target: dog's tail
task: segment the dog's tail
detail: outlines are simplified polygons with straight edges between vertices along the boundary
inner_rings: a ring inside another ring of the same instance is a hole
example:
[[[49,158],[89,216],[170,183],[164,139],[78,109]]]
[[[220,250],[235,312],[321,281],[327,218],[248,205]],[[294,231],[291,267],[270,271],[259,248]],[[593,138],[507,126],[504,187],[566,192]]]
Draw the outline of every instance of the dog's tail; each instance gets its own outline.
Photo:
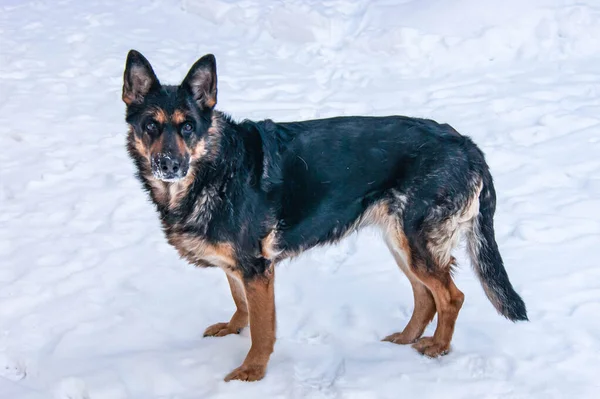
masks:
[[[500,314],[512,321],[528,320],[525,303],[515,291],[510,282],[501,257],[495,238],[493,220],[496,203],[496,196],[492,178],[486,165],[484,166],[483,177],[483,186],[479,198],[480,206],[478,215],[474,218],[472,227],[467,234],[468,246],[473,266],[488,298]]]

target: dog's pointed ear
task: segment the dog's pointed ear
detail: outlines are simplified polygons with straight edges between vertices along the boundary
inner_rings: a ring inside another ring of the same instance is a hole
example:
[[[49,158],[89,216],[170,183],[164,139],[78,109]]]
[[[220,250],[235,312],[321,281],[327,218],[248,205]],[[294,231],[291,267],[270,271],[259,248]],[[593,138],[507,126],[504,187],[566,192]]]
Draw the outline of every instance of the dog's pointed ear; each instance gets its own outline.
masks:
[[[191,68],[181,85],[185,89],[189,92],[199,107],[211,109],[217,104],[217,82],[216,61],[215,56],[211,54],[207,54],[198,60]]]
[[[141,102],[146,95],[151,91],[159,88],[160,84],[149,62],[142,54],[135,50],[130,50],[127,57],[124,75],[124,80],[122,96],[123,101],[128,105],[137,102]]]

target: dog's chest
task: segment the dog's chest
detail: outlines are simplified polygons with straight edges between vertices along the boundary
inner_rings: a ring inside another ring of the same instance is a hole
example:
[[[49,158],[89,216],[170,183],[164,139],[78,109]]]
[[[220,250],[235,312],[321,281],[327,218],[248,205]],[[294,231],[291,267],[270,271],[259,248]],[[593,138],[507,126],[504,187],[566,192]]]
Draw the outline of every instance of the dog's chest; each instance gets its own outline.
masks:
[[[169,186],[169,206],[171,210],[166,214],[165,229],[168,242],[176,248],[182,258],[199,267],[217,266],[225,269],[234,267],[236,263],[232,244],[225,242],[216,242],[207,239],[205,235],[212,221],[213,213],[220,200],[216,189],[211,186],[203,187],[195,197],[194,202],[184,202],[185,197],[190,194],[180,187],[173,184]],[[194,233],[182,232],[186,227],[193,228]]]
[[[167,232],[167,236],[168,242],[176,248],[181,257],[185,259],[192,264],[201,267],[217,266],[227,271],[234,271],[236,268],[236,263],[234,249],[230,243],[224,242],[217,242],[219,243],[210,242],[204,238],[190,233],[172,232]]]

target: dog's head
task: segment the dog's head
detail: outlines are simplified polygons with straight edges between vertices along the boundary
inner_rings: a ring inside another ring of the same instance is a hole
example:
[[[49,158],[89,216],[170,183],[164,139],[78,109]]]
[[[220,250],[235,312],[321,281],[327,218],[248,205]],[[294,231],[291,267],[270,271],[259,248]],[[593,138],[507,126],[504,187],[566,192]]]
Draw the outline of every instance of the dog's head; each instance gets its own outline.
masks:
[[[131,129],[130,138],[133,142],[131,147],[143,161],[147,162],[154,178],[168,182],[173,182],[184,178],[188,175],[191,165],[206,154],[206,137],[213,122],[213,112],[217,99],[216,59],[212,54],[205,55],[194,64],[183,81],[179,86],[161,85],[147,59],[137,51],[131,50],[127,57],[124,79],[122,98],[127,106],[126,120]]]

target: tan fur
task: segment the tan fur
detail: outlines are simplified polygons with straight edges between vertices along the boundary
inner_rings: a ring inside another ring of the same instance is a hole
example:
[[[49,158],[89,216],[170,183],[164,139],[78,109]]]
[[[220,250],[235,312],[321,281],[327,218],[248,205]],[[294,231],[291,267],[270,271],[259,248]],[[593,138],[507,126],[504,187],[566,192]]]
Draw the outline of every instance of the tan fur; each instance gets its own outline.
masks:
[[[153,119],[154,117],[155,121],[162,125],[164,125],[169,120],[168,116],[164,110],[160,108],[157,109],[153,111]]]
[[[385,233],[385,241],[394,256],[399,258],[395,260],[402,260],[399,262],[399,266],[407,275],[411,272],[412,262],[410,245],[399,221],[390,224],[388,229]]]
[[[413,346],[421,353],[433,357],[445,354],[449,351],[455,324],[460,309],[464,300],[464,294],[457,288],[452,279],[450,271],[454,259],[449,253],[446,264],[439,264],[440,258],[435,258],[436,268],[432,270],[420,260],[413,256],[408,240],[399,222],[390,225],[386,235],[386,242],[400,268],[404,271],[412,286],[414,299],[414,310],[410,320],[404,330],[384,338],[385,341],[401,344],[409,344],[419,339]],[[460,215],[461,222],[469,221],[478,213],[478,206],[471,201]],[[438,323],[433,337],[420,338],[427,325],[438,311]]]
[[[199,140],[197,144],[190,150],[191,160],[197,160],[206,157],[210,157],[215,158],[218,152],[218,147],[221,135],[221,129],[220,120],[218,111],[214,111],[211,120],[211,124],[207,131],[207,139],[203,138]],[[212,150],[209,154],[207,149],[208,145],[207,141],[211,143]]]
[[[205,103],[206,107],[211,108],[215,106],[216,105],[216,101],[214,97],[210,96],[207,96]]]
[[[195,170],[191,167],[186,177],[176,182],[168,183],[168,199],[169,207],[172,209],[176,208],[180,202],[187,193],[191,185],[194,181],[195,177]]]
[[[161,153],[163,148],[164,142],[163,144],[164,139],[164,135],[160,135],[158,139],[157,139],[150,145],[149,150],[149,156],[148,160],[155,154]]]
[[[145,158],[148,163],[146,166],[147,172],[144,176],[149,183],[150,184],[153,198],[158,202],[162,204],[166,204],[169,198],[168,187],[167,183],[161,181],[155,178],[149,170],[150,168],[150,150],[147,144],[141,139],[136,136],[130,127],[129,135],[133,141],[133,146],[136,151]]]
[[[426,327],[434,317],[436,310],[435,303],[432,294],[428,289],[416,276],[413,271],[412,256],[410,246],[408,241],[398,221],[387,231],[385,238],[387,244],[397,264],[407,277],[413,289],[414,305],[413,313],[408,323],[402,332],[391,334],[382,340],[399,344],[409,344],[420,338]]]
[[[440,223],[439,227],[428,235],[428,249],[440,265],[451,265],[451,252],[456,247],[461,236],[467,229],[471,228],[473,219],[479,214],[479,196],[483,186],[481,182],[479,182],[476,189],[461,212],[458,213],[447,219],[444,223]]]
[[[167,203],[169,199],[168,184],[160,180],[156,179],[152,176],[148,176],[147,179],[151,187],[153,197],[158,203],[165,204]]]
[[[222,113],[216,110],[211,114],[211,124],[210,129],[214,130],[210,133],[214,133],[213,134],[217,132],[220,134],[220,133],[222,129],[221,123],[221,119],[223,115]]]
[[[204,138],[203,138],[198,141],[198,142],[194,147],[190,153],[191,157],[192,160],[196,160],[201,158],[205,156],[207,151],[206,150],[206,142]]]
[[[368,208],[353,228],[355,230],[361,227],[369,225],[375,225],[379,226],[383,228],[387,231],[390,226],[390,223],[392,223],[392,219],[390,214],[389,207],[386,202],[380,202]]]
[[[282,251],[277,249],[278,244],[277,239],[277,232],[274,228],[261,242],[261,252],[263,257],[267,259],[272,260],[276,259],[278,256],[282,254]]]
[[[180,110],[175,110],[171,116],[171,120],[173,124],[178,125],[184,123],[186,120],[186,116],[184,112]]]
[[[208,130],[209,137],[210,136],[219,136],[222,134],[221,117],[221,113],[217,111],[212,112],[211,120],[211,124]]]
[[[388,336],[382,340],[402,345],[411,344],[421,337],[425,329],[435,315],[436,311],[435,303],[431,293],[418,279],[413,278],[409,279],[413,290],[414,306],[413,312],[409,321],[402,332],[395,333]]]
[[[183,155],[187,155],[188,154],[188,150],[187,145],[185,141],[180,135],[176,135],[175,137],[176,143],[177,148],[179,152],[179,154]]]
[[[149,160],[150,156],[149,147],[143,142],[144,141],[136,136],[134,138],[134,146],[137,151],[148,160]],[[133,135],[133,132],[129,133]]]
[[[250,330],[252,343],[250,350],[241,366],[234,370],[225,377],[225,381],[236,380],[254,381],[260,379],[264,376],[269,359],[274,347],[275,342],[276,318],[275,313],[274,290],[274,268],[272,264],[263,275],[257,276],[249,280],[244,280],[244,284],[249,313]]]
[[[238,279],[242,279],[236,267],[235,252],[232,245],[228,243],[210,243],[200,237],[187,233],[168,233],[168,242],[176,248],[181,256],[193,264],[199,266],[212,265],[220,267],[229,274],[234,274]]]
[[[130,105],[135,101],[136,97],[131,93],[126,91],[124,86],[122,93],[122,100],[125,104],[129,106]]]
[[[244,287],[242,281],[235,277],[227,273],[227,278],[234,301],[236,306],[236,310],[228,323],[217,323],[208,327],[204,332],[204,336],[213,336],[220,337],[231,334],[238,334],[242,329],[248,325],[248,309]]]
[[[435,357],[446,354],[450,349],[450,343],[452,338],[457,317],[464,301],[464,295],[456,286],[453,281],[449,271],[435,273],[429,273],[416,268],[415,273],[420,280],[431,292],[433,296],[438,314],[438,321],[436,329],[433,336],[420,339],[412,346],[417,350],[423,354],[431,357]]]

